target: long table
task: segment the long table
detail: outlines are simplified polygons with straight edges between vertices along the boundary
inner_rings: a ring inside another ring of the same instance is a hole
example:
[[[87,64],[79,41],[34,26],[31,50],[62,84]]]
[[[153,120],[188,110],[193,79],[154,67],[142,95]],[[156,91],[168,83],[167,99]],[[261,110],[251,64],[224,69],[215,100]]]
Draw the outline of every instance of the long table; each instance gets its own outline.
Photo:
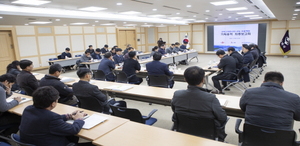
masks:
[[[74,57],[76,58],[61,59],[49,61],[47,61],[51,64],[60,64],[62,67],[74,65],[77,63],[75,62],[81,58],[79,57]]]

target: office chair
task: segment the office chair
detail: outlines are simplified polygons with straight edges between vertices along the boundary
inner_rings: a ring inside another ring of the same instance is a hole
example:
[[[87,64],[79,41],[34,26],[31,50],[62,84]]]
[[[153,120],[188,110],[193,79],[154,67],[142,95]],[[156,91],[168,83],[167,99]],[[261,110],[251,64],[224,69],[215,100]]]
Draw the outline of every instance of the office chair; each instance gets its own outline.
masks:
[[[92,70],[93,74],[93,78],[97,80],[105,81],[106,80],[106,76],[104,72],[101,70]]]
[[[8,124],[10,125],[0,126],[0,139],[7,140],[7,141],[11,141],[11,139],[9,139],[9,138],[5,136],[3,132],[7,129],[13,126],[18,126],[18,124]]]
[[[244,123],[243,131],[240,131],[239,128],[242,119],[237,119],[236,121],[235,130],[236,132],[239,136],[239,143],[242,143],[242,146],[299,146],[300,142],[296,140],[296,134],[294,130],[289,131],[281,130],[277,130],[269,128],[259,127],[261,126],[255,126],[250,124]]]
[[[174,124],[174,128],[176,131],[184,133],[193,135],[207,138],[215,140],[218,138],[216,131],[216,129],[214,119],[205,118],[193,117],[175,113],[176,118],[176,122]]]
[[[231,73],[234,75],[234,79],[228,80],[223,80],[221,81],[229,82],[229,84],[221,90],[223,91],[222,92],[226,91],[224,90],[226,89],[233,85],[235,87],[241,91],[242,92],[244,92],[247,87],[244,83],[243,81],[244,81],[242,77],[243,69],[240,69],[237,74]],[[240,85],[243,89],[242,89],[236,85]]]
[[[3,142],[0,141],[0,146],[12,146],[10,144]]]
[[[102,103],[97,99],[95,97],[89,96],[84,97],[82,96],[77,96],[76,94],[77,99],[79,100],[78,105],[78,107],[94,111],[102,113],[104,109],[103,104],[104,103]]]
[[[169,81],[173,79],[173,77],[170,79],[169,78],[168,76],[164,75],[148,75],[146,78],[148,85],[149,86],[160,87],[165,88],[169,88],[169,82],[171,82]]]
[[[128,83],[129,79],[133,76],[130,76],[128,77],[125,72],[121,71],[115,71],[116,77],[116,82],[121,83]]]
[[[137,109],[122,107],[111,105],[110,106],[112,110],[112,115],[119,117],[125,118],[135,122],[142,123],[148,125],[152,125],[158,120],[155,118],[150,117],[157,111],[157,109],[153,109],[148,115],[149,116],[142,116],[139,110]]]
[[[249,67],[249,74],[251,78],[253,83],[255,83],[255,80],[258,79],[259,75],[259,73],[254,70],[254,69],[258,68],[257,61],[259,58],[254,60],[249,64],[248,69]],[[251,74],[252,73],[254,74]]]
[[[19,146],[35,146],[35,145],[24,143],[20,141],[20,136],[16,134],[12,133],[14,134],[11,134],[11,139]]]
[[[31,87],[25,86],[21,87],[20,87],[22,91],[25,91],[26,95],[32,96],[32,95],[34,91]]]

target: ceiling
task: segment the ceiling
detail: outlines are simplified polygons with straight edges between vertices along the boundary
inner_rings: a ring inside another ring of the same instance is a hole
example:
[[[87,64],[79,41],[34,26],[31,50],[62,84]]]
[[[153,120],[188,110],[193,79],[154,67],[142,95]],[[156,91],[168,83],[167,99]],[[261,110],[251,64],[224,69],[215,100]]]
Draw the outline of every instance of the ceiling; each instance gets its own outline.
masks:
[[[300,14],[294,11],[296,8],[300,9],[300,4],[296,4],[296,2],[300,2],[300,0],[231,0],[238,2],[237,4],[218,6],[213,5],[209,2],[223,1],[221,0],[48,0],[50,3],[37,6],[31,6],[11,3],[17,0],[0,0],[0,21],[0,25],[24,25],[29,23],[35,21],[43,21],[52,22],[49,24],[43,24],[56,26],[63,25],[70,25],[70,23],[80,22],[89,23],[85,26],[99,26],[106,23],[113,23],[112,25],[122,26],[126,25],[135,24],[136,26],[147,25],[159,26],[174,25],[182,25],[190,23],[207,22],[224,22],[247,21],[253,20],[243,15],[237,14],[237,12],[254,12],[248,15],[257,15],[262,18],[256,20],[274,19],[283,20],[299,19],[300,16],[292,14]],[[103,7],[108,9],[102,11],[92,12],[82,11],[78,9],[90,6]],[[122,15],[121,12],[125,12],[128,11],[136,11],[142,13],[135,15]],[[232,11],[226,10],[226,8],[235,8],[238,7],[246,7],[248,10]],[[122,3],[122,5],[117,5],[117,3]],[[164,15],[159,17],[154,15]],[[187,7],[187,5],[191,5],[191,7]]]

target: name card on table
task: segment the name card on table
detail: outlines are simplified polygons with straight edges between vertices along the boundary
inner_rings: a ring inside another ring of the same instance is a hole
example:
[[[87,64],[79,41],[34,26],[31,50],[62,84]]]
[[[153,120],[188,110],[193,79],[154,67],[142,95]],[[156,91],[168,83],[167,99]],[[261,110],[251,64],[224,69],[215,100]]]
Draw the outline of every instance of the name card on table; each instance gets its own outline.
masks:
[[[131,85],[113,85],[111,86],[106,87],[103,89],[108,89],[118,91],[123,91],[127,90],[131,88],[133,88],[133,86]]]
[[[109,118],[95,114],[93,114],[93,115],[85,117],[84,118],[85,123],[82,128],[85,129],[90,129],[99,124],[107,120]],[[74,120],[68,120],[67,123],[72,124],[74,123]]]

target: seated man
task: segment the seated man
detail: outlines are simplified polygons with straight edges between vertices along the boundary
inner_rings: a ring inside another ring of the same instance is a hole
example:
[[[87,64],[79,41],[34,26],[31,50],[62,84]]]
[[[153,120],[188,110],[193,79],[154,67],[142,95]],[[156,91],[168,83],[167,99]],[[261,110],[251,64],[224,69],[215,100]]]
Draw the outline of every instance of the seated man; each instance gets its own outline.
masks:
[[[69,143],[73,142],[77,143],[78,138],[74,138],[74,135],[78,134],[85,122],[82,120],[85,114],[84,112],[74,111],[73,113],[62,115],[60,115],[51,111],[55,108],[58,103],[59,95],[58,91],[54,88],[50,86],[44,86],[46,87],[41,87],[36,90],[33,94],[33,105],[27,106],[23,112],[21,121],[20,130],[20,134],[21,142],[28,143],[39,146],[65,146]],[[75,120],[73,124],[66,123],[66,121],[71,119]],[[74,141],[70,141],[72,137]]]
[[[90,47],[85,51],[87,51],[91,54],[94,53],[94,50],[92,45],[87,46]]]
[[[243,69],[242,75],[243,73],[243,78],[245,83],[250,82],[249,69],[249,67],[248,67],[252,62],[254,60],[253,56],[251,52],[251,47],[246,44],[244,44],[243,43],[242,48],[243,56],[244,54],[242,61],[243,61],[243,65],[242,69]]]
[[[251,49],[251,51],[250,51],[252,55],[254,60],[257,60],[258,59],[260,55],[260,51],[257,49],[255,44],[250,44],[249,46]]]
[[[162,44],[159,49],[158,52],[162,54],[163,55],[167,54],[166,53],[165,50],[165,46],[166,45]]]
[[[164,63],[160,62],[161,58],[162,58],[162,54],[158,52],[157,52],[155,53],[154,53],[153,57],[153,61],[146,64],[146,69],[148,73],[148,75],[164,75],[169,76],[169,77],[173,75],[173,72],[169,71],[168,65]],[[169,82],[169,87],[172,88],[173,88],[174,82],[175,81],[171,80]]]
[[[70,48],[66,48],[65,50],[66,51],[61,54],[61,59],[66,59],[66,56],[68,58],[72,58],[72,56],[70,52]]]
[[[203,69],[196,66],[193,66],[186,69],[184,73],[184,77],[188,84],[188,90],[179,90],[175,91],[173,98],[171,102],[172,112],[180,114],[194,117],[205,118],[209,118],[214,119],[218,137],[219,141],[224,141],[227,134],[225,132],[225,126],[227,121],[227,117],[226,113],[222,108],[218,100],[214,94],[208,93],[206,89],[202,88],[204,81],[204,77],[205,73]],[[176,118],[174,113],[172,120],[176,123]]]
[[[174,50],[175,44],[171,44],[171,46],[170,47],[166,49],[166,53],[170,54],[174,53]]]
[[[180,43],[176,42],[175,45],[174,49],[174,53],[183,52],[185,50],[180,48]]]
[[[58,102],[61,103],[69,105],[77,105],[77,99],[74,95],[73,97],[73,90],[66,85],[62,82],[61,82],[59,77],[62,71],[62,68],[60,64],[54,64],[50,66],[49,70],[49,74],[44,76],[40,81],[40,87],[47,86],[51,86],[55,88],[59,93],[60,98],[59,98]]]
[[[17,83],[20,87],[22,89],[27,88],[25,89],[31,90],[27,92],[32,92],[38,88],[39,87],[38,82],[34,75],[30,72],[33,70],[33,62],[29,60],[21,60],[20,62],[20,66],[22,70],[18,75],[16,81],[17,79]],[[26,93],[26,94],[31,96],[32,93]]]
[[[101,54],[101,50],[98,48],[97,48],[94,53],[91,54],[91,56],[93,59],[97,59],[98,60],[102,59]]]
[[[183,43],[180,47],[180,49],[184,50],[183,51],[187,49],[187,43]]]
[[[243,65],[243,56],[239,53],[236,51],[235,52],[235,48],[231,47],[230,46],[227,50],[229,55],[230,56],[234,58],[236,62],[236,69],[241,69]]]
[[[80,61],[83,62],[90,62],[91,60],[91,54],[90,56],[91,53],[87,50],[88,51],[84,51],[86,52],[81,56]]]
[[[129,47],[127,50],[127,52],[124,56],[124,60],[125,60],[130,58],[128,54],[129,52],[134,51],[134,48],[133,47]]]
[[[113,70],[115,69],[115,64],[112,56],[110,52],[106,52],[108,53],[105,53],[104,58],[100,63],[98,67],[98,70],[102,70],[105,74],[106,76],[106,80],[109,81],[113,81],[114,83],[115,79],[115,76],[112,71]]]
[[[7,127],[4,132],[2,132],[4,136],[8,136],[12,133],[16,133],[18,131],[20,122],[21,122],[21,117],[17,115],[7,112],[10,109],[18,105],[21,100],[21,97],[14,97],[14,100],[10,102],[6,102],[6,98],[8,98],[11,94],[11,88],[15,81],[16,80],[14,75],[10,74],[4,74],[0,76],[0,126],[3,127],[7,126]]]
[[[152,49],[152,51],[150,55],[151,58],[154,54],[154,53],[158,52],[158,47],[156,46],[155,45]]]
[[[116,55],[113,56],[113,59],[116,66],[120,66],[122,62],[123,63],[124,62],[124,58],[122,54],[122,49],[118,48],[116,50]]]
[[[101,49],[101,53],[104,54],[107,52],[109,52],[108,47],[108,45],[104,45],[103,49],[102,47]]]
[[[129,78],[128,81],[130,83],[135,84],[139,84],[143,82],[143,79],[136,76],[136,72],[137,73],[140,71],[141,67],[138,61],[137,60],[136,52],[132,51],[128,53],[130,58],[124,61],[124,63],[122,71],[126,73],[127,77]]]
[[[245,91],[240,100],[240,106],[241,110],[245,112],[245,123],[258,126],[274,129],[281,130],[292,130],[293,126],[294,120],[300,121],[300,99],[298,95],[284,90],[282,86],[283,85],[284,77],[280,72],[269,72],[265,74],[264,80],[260,87],[254,88],[249,89]]]
[[[236,73],[236,62],[234,58],[230,56],[226,55],[224,50],[218,50],[216,53],[216,55],[220,58],[220,63],[218,64],[218,68],[223,70],[223,72],[218,74],[218,75],[212,77],[212,80],[214,84],[214,86],[218,91],[213,92],[211,93],[221,94],[225,94],[222,91],[219,80],[233,79],[231,78],[233,78],[235,73]],[[222,81],[223,88],[227,86],[227,82]]]
[[[118,49],[118,46],[113,46],[115,47],[111,48],[110,53],[111,51],[113,57],[114,56],[116,55],[116,49]]]

